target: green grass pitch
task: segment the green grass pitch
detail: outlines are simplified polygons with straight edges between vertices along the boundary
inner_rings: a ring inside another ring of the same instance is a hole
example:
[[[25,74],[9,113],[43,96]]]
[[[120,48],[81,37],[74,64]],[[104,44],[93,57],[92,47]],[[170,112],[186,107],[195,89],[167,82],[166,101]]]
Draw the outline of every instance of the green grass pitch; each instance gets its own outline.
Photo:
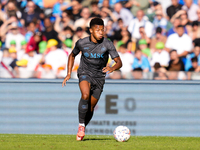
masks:
[[[76,141],[76,135],[54,135],[20,134],[0,134],[0,150],[66,150],[122,150],[200,150],[200,137],[167,137],[145,136],[131,136],[128,142],[116,142],[113,136],[87,135],[86,135],[83,141]]]

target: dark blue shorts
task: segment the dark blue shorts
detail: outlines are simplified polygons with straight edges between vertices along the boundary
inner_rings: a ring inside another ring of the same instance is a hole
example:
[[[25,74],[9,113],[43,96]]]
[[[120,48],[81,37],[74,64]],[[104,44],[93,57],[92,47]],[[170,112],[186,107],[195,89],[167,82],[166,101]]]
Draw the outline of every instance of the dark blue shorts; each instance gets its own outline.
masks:
[[[94,98],[99,99],[101,94],[102,93],[105,81],[105,78],[97,78],[91,77],[88,75],[80,75],[79,78],[79,83],[82,81],[88,81],[90,84],[91,88],[90,95],[92,95]]]

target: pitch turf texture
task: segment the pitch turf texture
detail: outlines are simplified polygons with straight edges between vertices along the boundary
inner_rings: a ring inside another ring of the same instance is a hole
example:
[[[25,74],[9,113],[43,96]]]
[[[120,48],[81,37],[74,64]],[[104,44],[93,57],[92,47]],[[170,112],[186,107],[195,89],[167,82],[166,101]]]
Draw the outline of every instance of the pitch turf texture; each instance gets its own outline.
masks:
[[[86,135],[83,141],[75,141],[76,135],[40,135],[18,134],[0,134],[0,150],[66,150],[122,150],[200,150],[200,137],[161,137],[131,136],[128,142],[119,143],[121,142],[116,142],[113,136],[104,136]]]

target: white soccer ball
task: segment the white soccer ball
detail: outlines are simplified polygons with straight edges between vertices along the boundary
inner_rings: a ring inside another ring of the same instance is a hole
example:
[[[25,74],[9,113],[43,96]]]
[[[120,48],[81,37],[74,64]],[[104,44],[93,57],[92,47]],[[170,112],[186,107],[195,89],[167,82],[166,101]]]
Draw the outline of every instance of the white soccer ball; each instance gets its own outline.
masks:
[[[129,128],[128,128],[125,126],[119,126],[117,127],[116,127],[113,133],[115,139],[119,142],[123,142],[128,141],[131,135]]]

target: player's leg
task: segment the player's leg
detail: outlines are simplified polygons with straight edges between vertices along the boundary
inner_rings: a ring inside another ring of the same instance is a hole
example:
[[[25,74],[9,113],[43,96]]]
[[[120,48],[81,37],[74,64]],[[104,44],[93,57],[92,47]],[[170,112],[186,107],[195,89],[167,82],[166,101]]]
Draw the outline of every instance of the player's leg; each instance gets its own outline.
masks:
[[[97,89],[99,88],[92,90],[90,100],[90,109],[88,109],[88,112],[86,117],[85,124],[86,125],[89,123],[93,116],[94,110],[95,107],[97,103],[100,98],[101,92],[102,94],[102,89]]]
[[[94,111],[94,107],[95,107],[98,101],[98,99],[97,99],[92,96],[90,98],[89,108],[86,116],[85,122],[85,126],[87,126],[91,119],[92,119]]]
[[[78,110],[79,114],[79,127],[77,135],[77,140],[82,140],[85,135],[85,120],[86,114],[88,111],[88,104],[90,96],[90,83],[88,81],[84,80],[80,82],[79,85],[81,93],[81,98],[79,102]]]
[[[88,106],[90,95],[90,83],[88,81],[84,80],[80,82],[79,85],[81,93],[81,98],[79,102],[79,108],[78,106],[79,116],[79,123],[83,125],[84,127],[85,125],[84,126],[85,121],[85,117],[88,110]]]

